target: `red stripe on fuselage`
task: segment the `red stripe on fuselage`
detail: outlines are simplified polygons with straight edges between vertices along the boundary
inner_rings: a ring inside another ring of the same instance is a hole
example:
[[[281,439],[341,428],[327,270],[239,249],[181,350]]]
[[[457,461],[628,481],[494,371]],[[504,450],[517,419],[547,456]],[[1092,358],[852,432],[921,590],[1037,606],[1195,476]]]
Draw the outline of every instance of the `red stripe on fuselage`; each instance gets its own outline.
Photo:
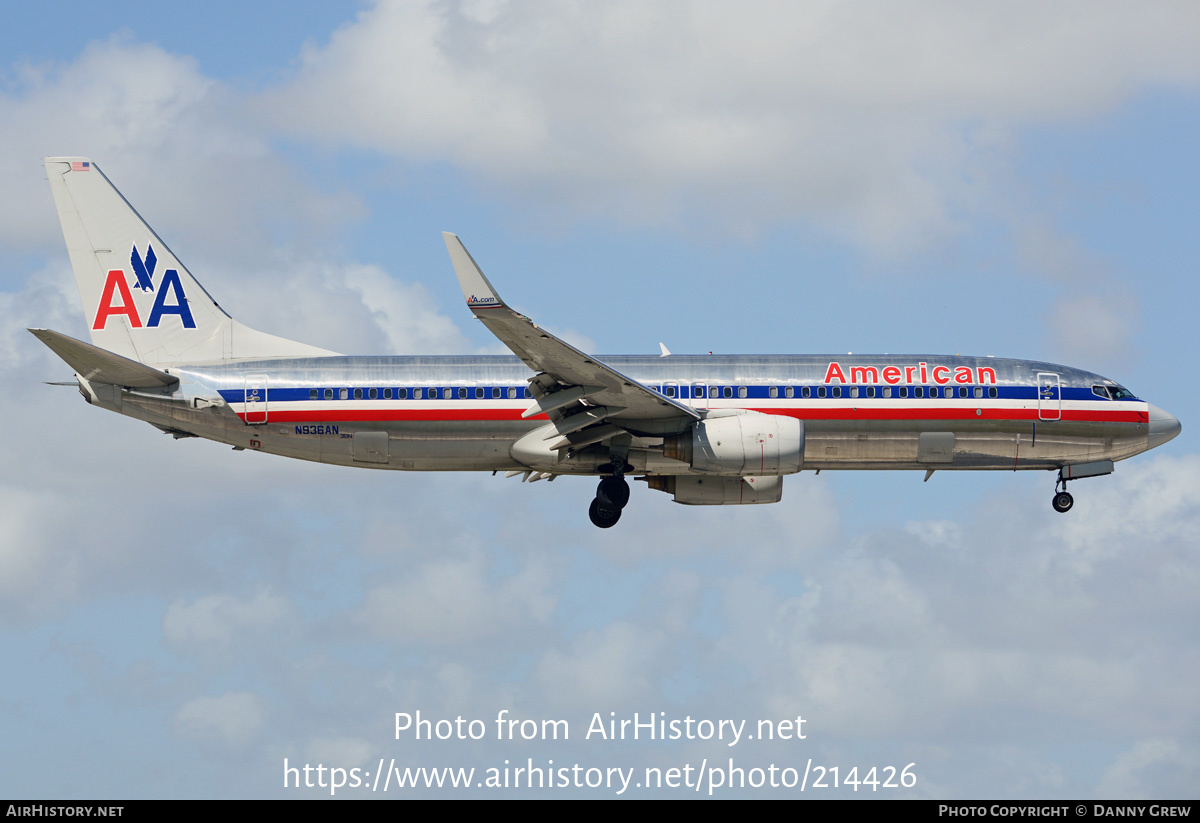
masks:
[[[328,422],[378,422],[401,421],[445,422],[466,421],[545,421],[549,418],[544,414],[522,419],[520,409],[483,409],[477,408],[443,409],[362,409],[278,410],[271,408],[265,412],[270,422],[287,423]],[[1005,420],[1053,423],[1060,420],[1042,420],[1036,408],[1022,409],[977,407],[973,408],[953,408],[926,406],[917,408],[834,408],[744,409],[749,411],[795,417],[802,420],[992,420]],[[1107,411],[1062,409],[1061,421],[1078,422],[1132,423],[1147,422],[1146,412],[1122,410]],[[244,420],[245,413],[238,411],[238,416]],[[265,410],[257,410],[255,414],[263,414]]]
[[[1050,423],[1059,421],[1084,422],[1146,422],[1147,416],[1144,412],[1118,410],[1114,411],[1062,410],[1060,418],[1049,419],[1041,418],[1038,409],[990,409],[986,407],[966,408],[941,408],[931,407],[894,409],[868,409],[849,408],[787,409],[748,409],[769,414],[778,414],[812,420],[994,420],[1034,421]]]

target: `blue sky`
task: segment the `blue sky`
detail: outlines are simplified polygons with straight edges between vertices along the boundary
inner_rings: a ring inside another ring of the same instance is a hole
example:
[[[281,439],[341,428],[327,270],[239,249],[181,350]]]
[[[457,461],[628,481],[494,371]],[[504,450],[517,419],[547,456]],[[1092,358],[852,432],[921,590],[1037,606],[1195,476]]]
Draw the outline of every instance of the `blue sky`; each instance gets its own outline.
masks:
[[[42,797],[266,797],[308,794],[282,788],[283,760],[374,769],[375,762],[487,768],[517,757],[601,766],[679,765],[732,755],[747,767],[807,761],[845,768],[917,764],[916,797],[1194,797],[1200,754],[1195,635],[1200,460],[1190,442],[1198,392],[1180,371],[1194,346],[1196,139],[1200,118],[1200,14],[1185,4],[913,3],[900,8],[866,5],[478,3],[205,5],[203,12],[150,3],[115,3],[105,15],[71,2],[12,10],[0,37],[0,180],[8,193],[0,226],[0,303],[5,432],[0,447],[0,726],[1,794]],[[456,231],[508,300],[543,325],[598,353],[714,352],[953,352],[1061,361],[1108,375],[1183,420],[1182,437],[1075,488],[1076,508],[1065,518],[1050,511],[1051,476],[1038,474],[803,473],[788,479],[777,507],[693,509],[639,488],[618,529],[599,533],[583,516],[593,485],[579,479],[527,485],[488,476],[354,472],[166,438],[147,426],[88,408],[73,390],[42,385],[70,375],[24,328],[42,325],[82,337],[85,328],[40,160],[46,154],[89,154],[234,316],[257,328],[349,353],[496,352],[499,344],[464,311],[439,232]],[[569,718],[580,735],[595,711],[749,720],[805,715],[809,738],[782,743],[418,742],[394,737],[393,714],[419,710],[426,716]]]

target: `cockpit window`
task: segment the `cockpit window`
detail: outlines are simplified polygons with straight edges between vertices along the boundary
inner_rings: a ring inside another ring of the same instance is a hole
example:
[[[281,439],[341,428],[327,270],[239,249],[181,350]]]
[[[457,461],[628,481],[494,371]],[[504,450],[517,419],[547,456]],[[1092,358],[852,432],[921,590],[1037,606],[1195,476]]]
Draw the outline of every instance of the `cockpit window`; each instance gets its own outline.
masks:
[[[1102,385],[1092,385],[1092,392],[1097,396],[1104,399],[1111,399],[1106,387]]]
[[[1136,399],[1135,395],[1127,389],[1118,385],[1112,385],[1108,387],[1112,399],[1117,400]]]

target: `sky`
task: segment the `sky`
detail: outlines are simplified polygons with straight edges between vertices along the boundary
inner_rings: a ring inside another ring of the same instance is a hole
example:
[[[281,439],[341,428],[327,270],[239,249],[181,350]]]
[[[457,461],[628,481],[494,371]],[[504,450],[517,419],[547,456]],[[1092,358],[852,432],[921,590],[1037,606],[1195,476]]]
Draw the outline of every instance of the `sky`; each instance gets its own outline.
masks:
[[[0,643],[0,796],[55,798],[802,796],[798,788],[751,785],[775,765],[781,780],[818,767],[829,777],[803,797],[1195,798],[1200,775],[1200,603],[1200,457],[1191,440],[1200,396],[1178,371],[1196,349],[1195,192],[1200,189],[1200,7],[1182,2],[671,3],[468,2],[203,4],[50,2],[7,10],[0,47],[0,381]],[[355,355],[505,351],[464,308],[439,232],[457,232],[509,304],[595,354],[717,353],[942,352],[1049,360],[1103,373],[1182,420],[1180,438],[1073,487],[1075,509],[1055,514],[1050,473],[799,473],[772,507],[686,507],[638,485],[618,527],[601,532],[585,517],[595,484],[579,477],[532,485],[488,475],[369,472],[293,461],[164,434],[81,402],[68,368],[24,329],[87,332],[40,158],[90,155],[225,308],[251,327]],[[371,789],[380,764],[406,768],[562,769],[569,786]],[[620,786],[621,770],[702,768],[744,769],[745,786]],[[604,739],[592,725],[636,718],[678,722],[680,739]],[[504,739],[497,717],[528,721],[536,739]],[[831,786],[839,778],[876,771],[877,786]],[[450,730],[456,717],[485,731],[477,740]],[[786,739],[761,740],[762,721]]]

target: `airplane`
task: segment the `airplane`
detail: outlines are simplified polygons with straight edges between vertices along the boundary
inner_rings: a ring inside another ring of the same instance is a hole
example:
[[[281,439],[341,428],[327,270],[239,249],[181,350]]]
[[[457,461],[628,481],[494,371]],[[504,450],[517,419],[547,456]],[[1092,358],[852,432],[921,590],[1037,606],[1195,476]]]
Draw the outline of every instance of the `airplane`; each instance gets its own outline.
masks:
[[[780,502],[783,476],[802,471],[898,469],[925,472],[967,470],[1056,470],[1053,509],[1064,513],[1074,505],[1067,482],[1112,473],[1115,463],[1161,445],[1181,433],[1180,421],[1112,380],[1084,370],[1038,361],[938,355],[673,355],[661,343],[662,355],[593,357],[550,333],[505,303],[455,234],[442,235],[468,308],[516,356],[348,356],[251,329],[228,315],[88,157],[49,157],[44,161],[90,332],[90,344],[49,329],[29,329],[75,371],[75,383],[88,403],[144,421],[177,438],[199,437],[254,451],[344,466],[417,471],[489,471],[531,482],[567,475],[600,477],[588,516],[598,528],[615,526],[630,498],[629,475],[687,505],[742,505]]]

